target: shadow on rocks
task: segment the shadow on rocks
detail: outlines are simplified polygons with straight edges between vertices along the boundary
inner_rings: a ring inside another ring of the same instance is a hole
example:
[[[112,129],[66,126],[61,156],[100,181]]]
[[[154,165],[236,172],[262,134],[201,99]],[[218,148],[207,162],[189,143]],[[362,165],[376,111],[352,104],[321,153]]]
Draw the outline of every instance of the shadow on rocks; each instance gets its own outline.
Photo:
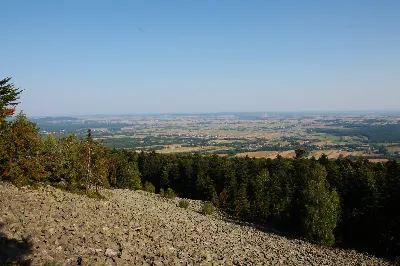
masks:
[[[279,236],[284,237],[291,240],[304,240],[300,237],[294,235],[288,232],[283,232],[276,228],[272,225],[269,226],[261,223],[262,222],[256,223],[258,222],[249,222],[241,220],[241,219],[227,213],[221,211],[222,217],[221,219],[226,222],[232,223],[240,226],[249,227],[267,234],[271,234]]]
[[[25,258],[32,250],[32,246],[31,242],[27,239],[22,240],[12,239],[8,238],[4,233],[0,232],[0,266],[13,265],[31,265],[31,262]],[[6,226],[5,223],[0,222],[0,229]]]

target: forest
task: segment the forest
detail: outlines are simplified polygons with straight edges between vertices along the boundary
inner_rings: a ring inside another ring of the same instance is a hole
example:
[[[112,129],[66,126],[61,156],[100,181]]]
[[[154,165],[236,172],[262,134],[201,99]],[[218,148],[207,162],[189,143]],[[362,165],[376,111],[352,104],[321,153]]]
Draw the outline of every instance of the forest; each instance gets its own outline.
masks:
[[[324,155],[317,159],[305,159],[305,151],[297,148],[295,158],[283,158],[279,156],[275,159],[240,157],[226,158],[215,155],[185,154],[161,154],[154,152],[136,152],[127,150],[106,148],[102,143],[94,141],[89,128],[86,138],[82,140],[73,134],[59,139],[51,135],[43,138],[39,133],[39,128],[21,112],[12,119],[22,90],[15,87],[10,78],[0,80],[0,169],[2,182],[11,182],[17,186],[34,185],[40,183],[49,184],[74,192],[95,196],[99,188],[125,188],[135,190],[154,187],[157,194],[162,190],[171,189],[181,197],[209,201],[221,210],[239,219],[274,228],[287,235],[302,238],[314,243],[362,250],[381,256],[393,258],[400,255],[400,164],[396,160],[383,163],[373,163],[363,159],[353,161],[348,159],[330,160]]]
[[[322,129],[315,129],[315,131],[323,133],[327,133],[339,136],[345,136],[350,134],[354,135],[365,136],[373,142],[380,142],[384,143],[399,142],[400,140],[400,124],[389,124],[385,125],[381,125],[377,126],[373,125],[358,125],[352,126],[347,125],[342,129],[328,129],[330,128]]]

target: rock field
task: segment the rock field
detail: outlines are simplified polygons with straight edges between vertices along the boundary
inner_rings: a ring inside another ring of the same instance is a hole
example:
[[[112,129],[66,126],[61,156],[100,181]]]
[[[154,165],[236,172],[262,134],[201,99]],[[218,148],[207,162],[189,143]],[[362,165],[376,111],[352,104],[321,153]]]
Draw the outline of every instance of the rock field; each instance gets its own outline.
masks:
[[[293,240],[271,233],[266,233],[253,227],[229,221],[220,214],[205,216],[200,213],[201,206],[199,201],[191,201],[188,209],[178,208],[179,199],[170,200],[161,198],[157,195],[140,191],[118,190],[107,190],[103,192],[107,199],[99,200],[65,192],[49,186],[34,190],[16,187],[2,183],[0,187],[0,265],[42,265],[46,262],[56,262],[52,265],[390,265],[385,261],[369,255],[349,250],[333,249],[311,244],[300,240]]]

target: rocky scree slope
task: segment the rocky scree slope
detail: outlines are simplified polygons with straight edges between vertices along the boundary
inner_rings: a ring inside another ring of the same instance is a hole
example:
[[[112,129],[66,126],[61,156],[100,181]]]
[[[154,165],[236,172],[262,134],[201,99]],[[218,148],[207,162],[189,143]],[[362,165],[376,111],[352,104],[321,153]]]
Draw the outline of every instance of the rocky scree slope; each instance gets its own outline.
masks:
[[[18,264],[27,261],[34,265],[42,265],[46,262],[55,262],[59,265],[390,265],[385,261],[369,255],[347,250],[326,248],[299,240],[293,240],[271,233],[266,233],[252,227],[226,221],[222,215],[205,216],[200,214],[201,202],[191,200],[189,209],[178,208],[179,199],[170,200],[161,198],[157,195],[140,191],[118,190],[106,190],[102,192],[108,199],[100,200],[65,192],[49,186],[34,190],[26,188],[17,188],[8,184],[0,184],[0,266],[19,260]]]

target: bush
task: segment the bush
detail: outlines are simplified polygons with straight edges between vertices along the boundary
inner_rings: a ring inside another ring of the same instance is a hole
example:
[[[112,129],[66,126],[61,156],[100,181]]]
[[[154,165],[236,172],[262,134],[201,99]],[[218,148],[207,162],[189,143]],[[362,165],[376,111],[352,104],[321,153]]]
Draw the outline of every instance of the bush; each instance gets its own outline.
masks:
[[[91,191],[89,191],[87,195],[89,198],[100,199],[106,199],[104,198],[106,197],[101,194],[97,192]]]
[[[176,193],[170,188],[168,188],[165,192],[164,189],[161,188],[160,191],[160,193],[159,193],[161,197],[163,197],[167,198],[172,199],[176,197]]]
[[[176,197],[176,193],[170,188],[168,188],[165,194],[165,197],[171,199],[175,198]]]
[[[189,201],[187,200],[180,200],[179,203],[179,207],[186,209],[189,207]]]
[[[206,202],[208,203],[203,204],[202,209],[202,214],[206,215],[210,215],[214,213],[215,209],[213,204],[210,202]]]
[[[46,262],[42,265],[45,266],[57,266],[56,262]]]
[[[144,190],[144,191],[152,193],[155,193],[155,189],[154,185],[150,182],[146,181],[143,188]]]
[[[73,193],[81,195],[85,195],[86,194],[85,187],[82,185],[75,183],[67,183],[67,185],[65,186],[61,186],[55,185],[55,187],[59,188],[59,189],[67,191]]]

